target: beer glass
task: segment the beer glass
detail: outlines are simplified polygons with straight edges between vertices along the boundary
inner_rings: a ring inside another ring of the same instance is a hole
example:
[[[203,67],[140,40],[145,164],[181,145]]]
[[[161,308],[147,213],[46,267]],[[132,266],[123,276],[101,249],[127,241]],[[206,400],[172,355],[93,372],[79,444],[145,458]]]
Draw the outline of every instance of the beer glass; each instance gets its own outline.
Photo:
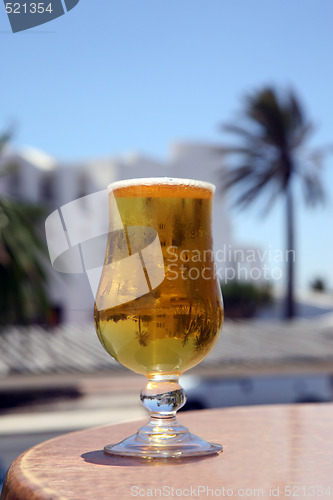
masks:
[[[203,360],[215,345],[222,326],[223,310],[220,287],[215,274],[211,228],[211,217],[214,188],[212,184],[187,179],[149,178],[116,182],[109,186],[110,225],[105,260],[95,301],[95,326],[100,341],[108,353],[124,366],[137,373],[145,375],[148,379],[146,387],[141,391],[141,401],[150,413],[150,421],[134,435],[117,444],[105,446],[105,452],[116,455],[135,456],[147,458],[189,457],[216,453],[222,451],[222,446],[210,443],[192,434],[177,422],[176,413],[185,403],[186,397],[179,383],[180,375]]]

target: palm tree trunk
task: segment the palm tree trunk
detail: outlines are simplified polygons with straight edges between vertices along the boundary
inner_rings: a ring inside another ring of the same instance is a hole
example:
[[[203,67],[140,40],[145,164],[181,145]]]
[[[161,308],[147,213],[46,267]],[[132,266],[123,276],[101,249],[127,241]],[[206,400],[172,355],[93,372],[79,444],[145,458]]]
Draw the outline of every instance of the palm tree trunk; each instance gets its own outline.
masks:
[[[285,319],[292,319],[295,315],[294,287],[294,258],[295,254],[294,241],[294,208],[292,190],[290,181],[286,191],[286,210],[287,238],[287,250],[286,254],[287,258],[287,288],[285,310]]]

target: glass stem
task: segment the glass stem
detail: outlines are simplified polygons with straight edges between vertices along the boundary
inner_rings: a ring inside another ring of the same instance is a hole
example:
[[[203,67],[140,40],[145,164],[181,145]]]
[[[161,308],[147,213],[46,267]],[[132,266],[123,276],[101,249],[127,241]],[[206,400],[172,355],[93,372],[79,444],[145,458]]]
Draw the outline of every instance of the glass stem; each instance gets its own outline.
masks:
[[[147,385],[141,392],[140,398],[143,405],[150,413],[150,420],[148,424],[139,430],[139,434],[143,437],[153,439],[163,439],[174,438],[176,434],[187,432],[188,430],[178,425],[176,417],[177,410],[184,406],[186,399],[185,392],[179,384],[179,376],[175,375],[156,375],[148,379]]]

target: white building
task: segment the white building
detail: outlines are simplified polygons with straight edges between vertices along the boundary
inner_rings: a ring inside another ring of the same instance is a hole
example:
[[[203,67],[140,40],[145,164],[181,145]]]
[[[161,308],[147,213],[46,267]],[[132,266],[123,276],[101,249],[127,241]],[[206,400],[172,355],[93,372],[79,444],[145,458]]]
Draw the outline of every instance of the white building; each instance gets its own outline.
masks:
[[[0,178],[0,193],[34,203],[44,204],[50,213],[65,204],[91,193],[104,189],[112,182],[119,180],[144,177],[157,177],[162,176],[197,179],[213,183],[218,186],[223,176],[223,158],[214,145],[193,143],[178,143],[173,146],[168,161],[163,161],[139,154],[127,154],[123,156],[88,160],[80,162],[62,163],[40,151],[30,148],[14,152],[7,151],[2,157],[1,166],[16,165],[15,170],[10,174]],[[62,320],[68,322],[81,322],[92,321],[93,297],[86,276],[82,274],[60,274],[50,268],[50,298],[63,311]],[[215,251],[232,246],[232,238],[229,215],[227,212],[225,196],[220,194],[217,187],[214,205],[213,218],[213,230]],[[224,264],[219,262],[220,268]]]

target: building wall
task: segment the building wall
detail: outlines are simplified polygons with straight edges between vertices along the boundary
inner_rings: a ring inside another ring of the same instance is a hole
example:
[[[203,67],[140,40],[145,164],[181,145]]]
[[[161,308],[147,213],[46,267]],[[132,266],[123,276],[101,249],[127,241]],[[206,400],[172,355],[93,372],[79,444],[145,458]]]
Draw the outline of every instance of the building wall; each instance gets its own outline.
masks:
[[[156,160],[142,155],[131,155],[102,159],[93,159],[77,163],[60,163],[36,150],[9,153],[2,159],[2,166],[14,162],[17,166],[16,172],[3,178],[0,185],[0,192],[31,202],[45,204],[50,212],[80,197],[106,188],[109,183],[119,180],[146,177],[157,177],[161,176],[196,179],[217,184],[221,175],[223,159],[216,151],[213,145],[192,143],[180,143],[173,146],[170,157],[167,161]],[[49,293],[54,303],[63,309],[63,321],[68,322],[92,322],[93,297],[85,274],[59,274],[50,267],[49,274],[50,278]],[[215,251],[232,243],[230,219],[226,206],[226,199],[216,191],[213,214],[213,232]],[[101,212],[100,217],[105,216]]]

